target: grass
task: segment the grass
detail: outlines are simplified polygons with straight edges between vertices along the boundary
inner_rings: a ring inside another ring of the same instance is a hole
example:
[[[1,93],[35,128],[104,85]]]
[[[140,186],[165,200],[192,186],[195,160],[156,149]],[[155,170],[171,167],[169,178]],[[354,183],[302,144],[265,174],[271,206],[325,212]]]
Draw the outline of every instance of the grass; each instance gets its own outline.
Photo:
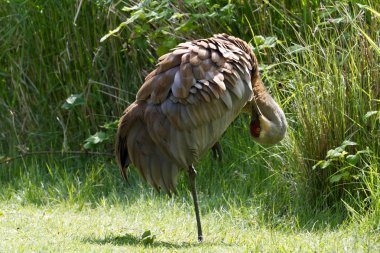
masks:
[[[202,214],[205,237],[205,242],[200,244],[196,240],[196,230],[192,206],[187,201],[174,198],[151,196],[149,191],[144,191],[133,203],[120,203],[115,206],[82,207],[61,205],[37,207],[32,205],[21,205],[20,203],[0,202],[0,233],[2,237],[0,245],[4,252],[63,252],[87,252],[91,251],[112,252],[124,251],[133,252],[271,252],[378,252],[380,245],[378,233],[358,224],[342,225],[338,228],[332,228],[327,226],[323,229],[301,229],[294,220],[285,219],[277,226],[270,226],[266,222],[262,222],[255,212],[221,207]],[[153,241],[142,240],[143,233],[149,229],[154,237]],[[202,204],[206,201],[203,197]]]
[[[20,251],[144,251],[309,252],[379,252],[380,208],[379,140],[380,108],[380,40],[379,4],[375,1],[362,1],[361,5],[346,1],[303,1],[299,6],[293,1],[221,1],[189,1],[178,7],[170,1],[148,1],[140,6],[135,0],[127,3],[108,1],[62,1],[56,2],[28,1],[0,1],[0,238],[0,248],[7,252]],[[223,150],[223,162],[214,162],[208,154],[196,165],[199,198],[206,241],[202,244],[196,243],[196,227],[186,174],[181,176],[177,195],[172,198],[153,192],[132,170],[129,185],[123,183],[112,157],[88,154],[86,149],[101,153],[112,153],[114,122],[133,98],[145,75],[152,69],[157,58],[175,44],[191,38],[206,37],[218,32],[227,32],[251,42],[259,59],[262,77],[269,90],[285,111],[289,124],[287,136],[278,146],[266,147],[251,142],[247,128],[249,117],[241,114],[220,140]],[[102,36],[119,27],[119,31],[100,43]],[[98,144],[91,142],[91,134],[102,140]],[[153,236],[142,239],[142,234],[150,230]],[[129,24],[118,25],[127,19]],[[65,101],[70,96],[72,103]]]
[[[49,158],[43,162],[32,157],[23,162],[29,166],[23,169],[22,161],[15,161],[10,167],[8,178],[2,176],[2,187],[0,193],[0,223],[1,247],[5,252],[58,251],[74,251],[78,252],[96,251],[109,252],[120,251],[143,252],[147,251],[158,252],[187,251],[202,252],[337,252],[377,252],[380,246],[378,237],[379,223],[369,213],[348,219],[344,217],[345,206],[338,205],[334,208],[316,209],[300,201],[297,187],[290,184],[286,177],[281,171],[270,169],[276,158],[266,159],[267,167],[263,166],[264,162],[256,150],[262,149],[256,145],[251,146],[251,155],[228,148],[228,144],[236,137],[236,129],[230,129],[222,140],[225,161],[218,165],[208,156],[204,157],[198,165],[198,188],[205,240],[202,244],[197,243],[195,218],[186,176],[181,177],[178,195],[171,197],[157,193],[143,182],[136,173],[132,171],[129,186],[122,182],[114,163],[108,160],[74,157],[69,156],[59,160]],[[142,235],[149,229],[154,237],[152,241],[142,239]],[[210,177],[207,173],[216,168],[221,171]],[[239,140],[243,146],[249,139],[240,137]],[[239,128],[240,121],[236,121],[233,127]]]

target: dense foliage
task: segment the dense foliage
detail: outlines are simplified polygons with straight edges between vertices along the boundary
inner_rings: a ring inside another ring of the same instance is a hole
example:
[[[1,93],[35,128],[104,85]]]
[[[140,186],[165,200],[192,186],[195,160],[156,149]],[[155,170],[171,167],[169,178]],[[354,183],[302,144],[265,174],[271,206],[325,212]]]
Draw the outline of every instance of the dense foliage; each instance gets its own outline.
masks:
[[[289,123],[288,135],[281,145],[273,147],[259,147],[250,141],[246,129],[246,116],[240,117],[221,140],[226,159],[216,174],[208,158],[202,159],[199,186],[207,194],[218,194],[248,206],[253,192],[266,195],[261,197],[277,214],[310,205],[315,210],[345,205],[345,210],[380,212],[379,154],[380,150],[380,7],[378,1],[291,1],[287,0],[267,1],[202,1],[198,0],[176,1],[85,1],[6,1],[2,0],[0,7],[0,183],[8,185],[0,190],[0,198],[11,198],[28,185],[30,193],[25,200],[44,204],[52,199],[76,201],[82,193],[92,196],[91,201],[97,201],[109,192],[119,191],[116,166],[108,160],[96,160],[99,165],[106,161],[110,166],[102,165],[90,171],[83,171],[90,161],[80,159],[81,167],[68,156],[60,165],[54,152],[87,150],[112,153],[114,129],[123,110],[132,100],[145,75],[152,69],[158,57],[180,42],[223,32],[231,34],[250,42],[260,61],[261,73],[266,85],[285,110]],[[48,159],[35,154],[42,151],[51,152]],[[102,191],[93,192],[92,184],[101,184]],[[11,160],[14,156],[31,154],[28,158]],[[78,178],[86,183],[76,183]],[[41,183],[49,190],[41,189]]]

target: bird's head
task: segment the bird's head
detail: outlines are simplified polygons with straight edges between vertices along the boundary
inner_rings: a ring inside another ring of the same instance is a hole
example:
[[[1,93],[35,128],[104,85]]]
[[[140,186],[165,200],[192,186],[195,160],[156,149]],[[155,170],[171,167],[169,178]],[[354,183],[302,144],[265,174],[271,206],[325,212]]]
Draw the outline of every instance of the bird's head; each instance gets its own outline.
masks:
[[[282,140],[286,134],[287,124],[284,113],[268,92],[262,82],[259,71],[259,64],[251,46],[239,39],[225,34],[217,35],[218,38],[225,39],[230,41],[243,50],[250,56],[251,62],[250,75],[251,79],[252,95],[251,99],[242,110],[249,113],[252,115],[250,125],[250,132],[253,140],[261,144],[275,144]]]
[[[260,88],[256,85],[253,89],[254,93],[251,101],[247,103],[245,110],[251,114],[250,131],[253,140],[261,144],[275,144],[281,141],[284,137],[286,133],[287,127],[287,122],[283,111],[266,90],[261,82]]]
[[[270,120],[263,115],[259,115],[256,117],[252,117],[250,124],[250,132],[253,140],[261,144],[266,144],[270,145],[275,144],[279,142],[284,138],[286,131],[287,126],[286,121],[284,116],[282,120],[274,122]]]

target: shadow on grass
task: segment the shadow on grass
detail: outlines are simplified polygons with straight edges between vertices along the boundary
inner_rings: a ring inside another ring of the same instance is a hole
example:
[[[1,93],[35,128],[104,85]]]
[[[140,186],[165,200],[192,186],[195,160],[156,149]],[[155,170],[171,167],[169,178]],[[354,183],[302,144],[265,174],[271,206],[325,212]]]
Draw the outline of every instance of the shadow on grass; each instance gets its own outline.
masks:
[[[121,235],[115,236],[110,235],[105,238],[86,238],[82,240],[87,243],[102,245],[111,244],[117,246],[129,245],[132,246],[155,247],[161,247],[175,249],[191,248],[201,246],[216,246],[221,244],[219,243],[205,242],[199,243],[195,241],[192,243],[185,242],[181,243],[174,243],[162,241],[155,239],[151,241],[144,241],[140,236],[136,236],[127,232],[125,235]],[[225,246],[233,246],[229,245],[223,244]]]

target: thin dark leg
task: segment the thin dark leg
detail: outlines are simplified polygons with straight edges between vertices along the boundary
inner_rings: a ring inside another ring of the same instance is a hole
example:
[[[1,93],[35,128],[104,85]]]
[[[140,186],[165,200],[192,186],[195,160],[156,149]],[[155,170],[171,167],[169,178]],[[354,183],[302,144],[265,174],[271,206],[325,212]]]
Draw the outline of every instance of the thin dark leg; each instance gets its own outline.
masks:
[[[222,151],[221,146],[219,142],[216,142],[212,147],[212,151],[214,160],[222,161]]]
[[[198,241],[201,242],[203,241],[203,237],[201,225],[199,209],[198,202],[197,194],[196,189],[196,184],[195,180],[196,176],[196,172],[193,165],[192,164],[189,168],[189,177],[191,185],[191,192],[194,204],[196,217],[198,233]]]

